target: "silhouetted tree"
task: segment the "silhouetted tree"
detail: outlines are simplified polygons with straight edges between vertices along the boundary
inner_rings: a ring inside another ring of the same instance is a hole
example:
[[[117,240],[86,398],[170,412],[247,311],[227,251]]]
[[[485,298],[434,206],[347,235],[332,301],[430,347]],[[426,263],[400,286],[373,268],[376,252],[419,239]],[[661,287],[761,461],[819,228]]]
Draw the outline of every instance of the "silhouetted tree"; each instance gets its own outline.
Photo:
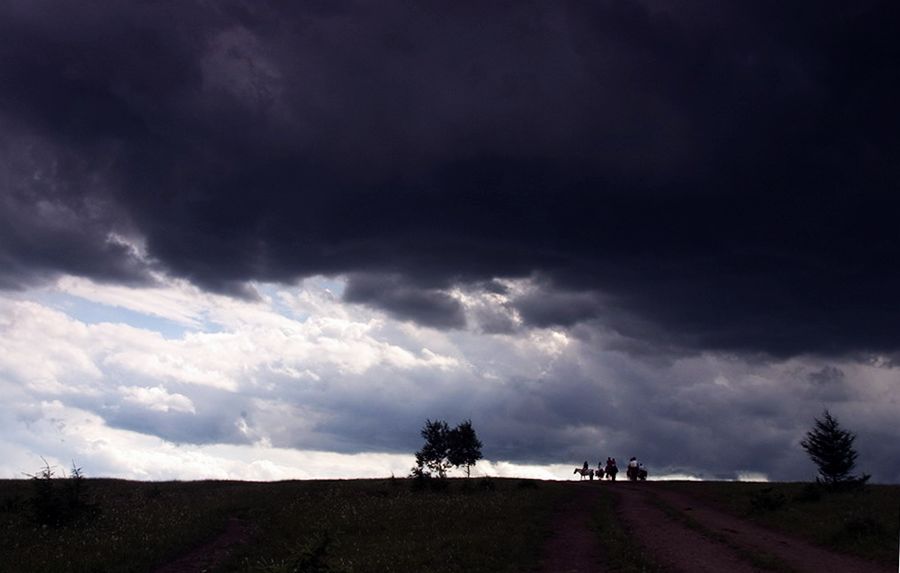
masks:
[[[475,464],[483,456],[481,451],[482,443],[478,438],[470,420],[465,420],[450,432],[449,436],[449,462],[455,467],[465,466],[466,470],[466,476],[470,477],[471,466]]]
[[[85,502],[83,494],[84,476],[82,470],[73,463],[71,475],[59,477],[47,461],[41,458],[45,466],[35,474],[26,474],[31,480],[33,487],[33,494],[30,500],[35,520],[40,524],[46,526],[60,526],[79,518],[94,516],[97,512],[97,506]]]
[[[871,477],[866,474],[860,477],[851,475],[858,454],[853,447],[856,436],[852,432],[842,429],[837,421],[826,408],[822,419],[815,418],[814,428],[808,432],[801,445],[819,469],[817,481],[832,488],[836,488],[846,485],[862,485]]]
[[[412,472],[414,477],[430,477],[435,474],[443,479],[450,467],[458,467],[465,466],[468,477],[471,468],[482,456],[481,450],[482,444],[477,436],[470,420],[466,420],[451,430],[445,421],[438,420],[432,421],[428,419],[420,432],[425,441],[422,449],[415,453],[416,465]]]
[[[445,421],[427,419],[425,425],[421,431],[421,435],[425,439],[425,443],[421,450],[415,453],[417,467],[413,468],[413,476],[430,477],[434,472],[441,478],[446,477],[446,472],[452,465],[449,461],[449,427]]]

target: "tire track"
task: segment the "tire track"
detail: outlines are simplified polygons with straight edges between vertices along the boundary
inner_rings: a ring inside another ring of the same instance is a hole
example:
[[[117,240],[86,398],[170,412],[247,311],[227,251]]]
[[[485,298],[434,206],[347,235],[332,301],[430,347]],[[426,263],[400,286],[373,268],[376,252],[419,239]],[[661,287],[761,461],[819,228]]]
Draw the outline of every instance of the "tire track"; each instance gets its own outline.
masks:
[[[653,488],[644,483],[637,486],[625,484],[616,487],[614,491],[619,497],[618,512],[620,518],[636,542],[646,548],[665,571],[689,573],[756,573],[765,570],[748,563],[746,559],[728,546],[716,541],[689,527],[682,521],[671,517],[653,498],[650,492]]]

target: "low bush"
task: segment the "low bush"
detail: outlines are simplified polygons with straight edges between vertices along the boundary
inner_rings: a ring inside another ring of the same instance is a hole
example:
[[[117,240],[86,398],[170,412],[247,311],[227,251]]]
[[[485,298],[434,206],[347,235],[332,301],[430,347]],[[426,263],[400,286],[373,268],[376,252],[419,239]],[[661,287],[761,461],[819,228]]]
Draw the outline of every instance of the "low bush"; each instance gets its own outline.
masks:
[[[493,479],[489,477],[485,476],[479,480],[479,488],[483,491],[493,491],[496,489],[496,485]]]
[[[423,473],[419,473],[410,478],[412,491],[417,492],[425,491],[438,492],[445,492],[449,490],[450,486],[450,480],[446,478],[434,477]]]
[[[782,493],[772,488],[765,488],[753,495],[750,500],[752,511],[757,512],[763,512],[779,510],[787,504],[787,497]]]
[[[882,523],[869,516],[853,516],[846,520],[843,525],[841,531],[837,536],[842,537],[846,536],[855,541],[859,541],[868,538],[882,536],[885,532],[885,528]]]
[[[806,503],[814,503],[822,500],[824,494],[822,486],[817,483],[811,483],[803,486],[803,489],[792,498],[797,502]]]
[[[81,469],[73,463],[71,476],[58,477],[52,467],[44,460],[44,467],[35,474],[27,474],[31,479],[32,487],[32,496],[29,501],[32,509],[32,515],[36,523],[43,526],[59,527],[75,520],[96,514],[97,508],[92,504],[87,503],[84,496],[84,477]]]

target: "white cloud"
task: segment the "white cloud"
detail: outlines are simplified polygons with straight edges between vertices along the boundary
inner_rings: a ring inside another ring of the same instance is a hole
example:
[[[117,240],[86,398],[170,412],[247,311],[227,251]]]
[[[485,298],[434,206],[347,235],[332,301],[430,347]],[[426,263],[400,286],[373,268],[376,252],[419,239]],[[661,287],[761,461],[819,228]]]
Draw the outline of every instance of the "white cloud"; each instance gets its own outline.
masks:
[[[191,327],[183,335],[166,337],[128,314],[96,323],[22,295],[0,297],[0,431],[0,468],[12,476],[30,470],[40,455],[52,456],[60,464],[74,457],[98,475],[149,478],[236,477],[258,479],[281,477],[358,477],[408,473],[423,419],[445,419],[452,424],[471,417],[494,460],[479,462],[478,474],[569,479],[570,465],[606,457],[638,454],[655,476],[799,479],[815,472],[796,443],[825,406],[859,434],[860,467],[884,481],[900,480],[900,471],[886,445],[900,439],[894,420],[900,415],[894,370],[874,364],[803,357],[783,362],[751,362],[710,353],[651,363],[605,347],[604,333],[580,331],[578,337],[563,329],[529,329],[493,334],[478,330],[445,332],[394,320],[374,310],[340,301],[340,280],[312,279],[291,288],[258,285],[262,300],[251,302],[202,293],[175,280],[147,290],[112,287],[69,278],[59,281],[66,293],[112,308],[163,316]]]
[[[203,322],[203,312],[211,295],[204,294],[198,289],[183,281],[171,281],[164,287],[136,289],[128,286],[96,283],[87,279],[69,276],[64,276],[57,281],[56,288],[61,292],[95,302],[173,321],[188,327],[200,327]]]
[[[43,400],[69,407],[76,405],[121,426],[153,433],[174,432],[178,440],[228,439],[228,432],[259,444],[300,439],[308,443],[338,439],[331,429],[325,439],[316,424],[340,428],[341,400],[364,401],[373,390],[398,400],[413,387],[403,374],[388,386],[383,383],[393,373],[447,373],[460,366],[457,358],[437,352],[412,337],[396,344],[382,337],[384,318],[364,310],[344,307],[328,290],[313,285],[253,303],[206,295],[186,288],[180,283],[141,291],[71,279],[59,281],[69,295],[87,295],[92,301],[133,311],[165,307],[165,316],[202,318],[222,329],[216,332],[191,331],[178,338],[167,338],[147,328],[112,322],[86,323],[36,302],[7,298],[0,300],[0,381],[22,393],[22,402]],[[284,312],[284,300],[312,302],[316,314],[296,315]],[[197,414],[196,430],[184,418],[175,421],[138,415],[139,410],[160,415]],[[230,401],[208,391],[225,391],[236,396]],[[21,408],[21,404],[8,404],[11,409]],[[371,384],[367,377],[378,371]]]
[[[159,386],[153,387],[130,387],[120,386],[118,389],[120,394],[122,394],[124,402],[139,405],[155,411],[167,412],[171,411],[195,413],[194,403],[189,398],[181,394],[174,394],[167,392],[165,388]]]
[[[0,346],[0,372],[3,376],[35,391],[43,393],[91,392],[90,383],[103,377],[101,370],[91,357],[89,328],[61,313],[31,302],[0,299],[0,316],[4,317],[0,325],[0,335],[2,339]]]
[[[209,445],[177,445],[155,437],[108,427],[98,415],[64,405],[58,401],[45,401],[36,406],[38,416],[27,424],[15,424],[11,437],[7,432],[0,440],[0,451],[8,453],[0,463],[0,476],[12,478],[37,469],[41,464],[41,456],[59,470],[66,470],[73,462],[82,468],[88,476],[113,476],[131,479],[154,480],[187,479],[239,479],[254,480],[371,477],[388,477],[392,474],[405,475],[413,464],[412,456],[380,454],[345,455],[326,452],[302,451],[261,446]]]

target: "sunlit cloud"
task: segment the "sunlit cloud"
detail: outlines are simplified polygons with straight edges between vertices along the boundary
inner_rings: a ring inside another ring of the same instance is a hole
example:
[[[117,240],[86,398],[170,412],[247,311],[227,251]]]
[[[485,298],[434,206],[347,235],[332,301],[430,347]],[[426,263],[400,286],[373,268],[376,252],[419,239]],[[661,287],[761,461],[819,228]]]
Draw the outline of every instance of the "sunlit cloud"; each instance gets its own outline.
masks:
[[[472,419],[484,442],[486,458],[474,468],[475,475],[564,479],[580,461],[637,455],[649,465],[653,479],[727,479],[766,480],[774,476],[803,476],[808,462],[796,446],[808,422],[825,405],[853,419],[863,457],[886,456],[881,443],[863,439],[884,434],[897,412],[893,370],[868,363],[827,361],[808,356],[775,363],[754,363],[710,352],[666,361],[641,361],[615,349],[615,335],[601,330],[517,326],[512,330],[486,332],[476,320],[465,330],[443,331],[396,319],[374,308],[342,301],[340,278],[313,278],[292,286],[256,285],[261,297],[251,301],[204,293],[173,279],[142,290],[66,278],[57,283],[71,304],[59,304],[42,290],[0,298],[0,383],[6,394],[1,470],[14,477],[44,455],[62,465],[74,457],[92,473],[146,479],[217,477],[265,479],[407,475],[413,453],[420,445],[418,432],[425,418]],[[181,335],[164,335],[140,316],[162,316],[147,310],[152,300],[166,309],[162,314],[185,325]],[[77,317],[79,299],[111,309],[105,321],[86,321]],[[457,293],[467,313],[482,310],[488,299]],[[885,465],[882,480],[898,470]],[[526,289],[521,281],[507,290]]]

